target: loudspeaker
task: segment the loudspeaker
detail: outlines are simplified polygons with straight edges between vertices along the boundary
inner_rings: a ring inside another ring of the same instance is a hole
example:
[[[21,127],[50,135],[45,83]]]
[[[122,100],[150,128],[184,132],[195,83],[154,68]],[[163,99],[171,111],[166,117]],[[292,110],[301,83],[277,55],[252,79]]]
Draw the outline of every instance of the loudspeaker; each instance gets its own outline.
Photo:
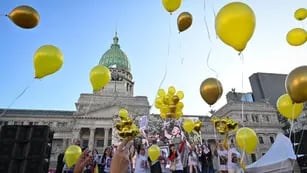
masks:
[[[39,126],[33,125],[25,126],[7,125],[2,127],[0,134],[0,173],[48,173],[52,142],[53,137],[53,133],[48,126]]]

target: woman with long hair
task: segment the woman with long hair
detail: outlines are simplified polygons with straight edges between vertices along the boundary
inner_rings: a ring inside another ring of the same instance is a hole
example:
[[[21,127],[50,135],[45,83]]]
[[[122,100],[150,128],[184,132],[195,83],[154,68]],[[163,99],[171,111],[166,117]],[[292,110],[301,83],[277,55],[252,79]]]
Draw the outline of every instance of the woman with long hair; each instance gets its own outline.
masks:
[[[199,158],[198,160],[198,155],[196,151],[195,145],[191,145],[190,154],[189,152],[188,159],[189,173],[198,173],[199,171],[198,167],[199,161],[198,163]]]
[[[181,153],[183,150],[184,146],[186,143],[185,139],[184,141],[181,142],[179,146],[179,149],[177,150],[175,145],[173,144],[171,144],[169,145],[170,151],[168,158],[168,159],[170,163],[170,169],[172,172],[173,173],[183,173],[183,166],[181,158]]]
[[[148,157],[146,152],[144,148],[145,147],[139,147],[137,150],[136,160],[135,167],[135,172],[133,173],[147,173],[151,171],[149,171],[150,169],[149,163],[148,161]]]
[[[104,151],[102,159],[103,173],[110,173],[110,167],[112,159],[112,151],[111,147],[107,147]]]

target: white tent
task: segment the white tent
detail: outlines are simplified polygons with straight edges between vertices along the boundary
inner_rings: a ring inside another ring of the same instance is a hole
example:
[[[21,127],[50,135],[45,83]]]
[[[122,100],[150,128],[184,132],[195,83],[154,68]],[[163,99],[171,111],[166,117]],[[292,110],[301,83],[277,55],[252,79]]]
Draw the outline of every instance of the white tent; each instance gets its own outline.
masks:
[[[291,141],[290,140],[290,139],[282,134],[278,134],[273,144],[266,154],[261,157],[260,159],[253,163],[247,166],[245,172],[250,173],[289,173],[293,171],[293,165],[296,158]]]

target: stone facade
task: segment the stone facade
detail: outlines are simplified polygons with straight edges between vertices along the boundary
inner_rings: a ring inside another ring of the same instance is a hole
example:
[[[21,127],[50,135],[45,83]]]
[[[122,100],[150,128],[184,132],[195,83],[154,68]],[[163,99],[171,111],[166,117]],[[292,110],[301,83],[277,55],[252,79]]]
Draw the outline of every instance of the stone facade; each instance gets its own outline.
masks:
[[[247,163],[251,163],[258,159],[266,153],[266,152],[274,142],[276,137],[278,133],[282,133],[282,126],[279,121],[277,112],[275,108],[269,103],[263,102],[250,102],[234,101],[228,103],[213,114],[219,117],[228,117],[235,120],[239,123],[239,127],[248,127],[254,130],[257,134],[259,143],[255,152],[250,155],[246,155],[246,159]],[[235,140],[235,134],[233,133],[229,135],[229,141],[234,142]]]

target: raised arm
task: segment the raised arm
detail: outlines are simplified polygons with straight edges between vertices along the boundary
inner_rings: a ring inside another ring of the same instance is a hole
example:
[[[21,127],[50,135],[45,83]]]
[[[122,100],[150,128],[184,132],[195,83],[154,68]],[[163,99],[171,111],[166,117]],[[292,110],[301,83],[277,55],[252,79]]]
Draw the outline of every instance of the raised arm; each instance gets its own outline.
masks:
[[[164,135],[167,139],[171,139],[172,136],[168,133],[166,129],[164,129]]]

